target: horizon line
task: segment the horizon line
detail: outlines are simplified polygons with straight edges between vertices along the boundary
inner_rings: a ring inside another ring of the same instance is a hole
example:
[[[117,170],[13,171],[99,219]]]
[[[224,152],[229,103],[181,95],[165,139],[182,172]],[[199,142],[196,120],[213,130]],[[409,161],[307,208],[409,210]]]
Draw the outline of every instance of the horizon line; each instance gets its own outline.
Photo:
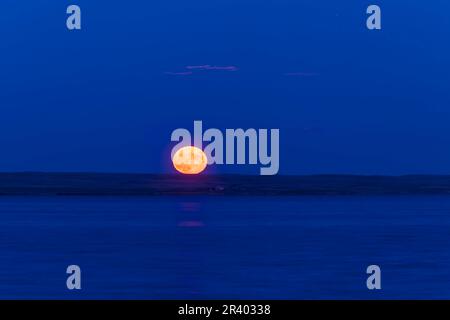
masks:
[[[185,175],[177,173],[135,172],[117,172],[95,171],[0,171],[0,175],[9,174],[52,174],[50,175],[59,174],[80,174],[112,175],[143,175],[164,176],[187,177],[209,177],[234,176],[257,177],[301,177],[324,176],[342,176],[365,177],[410,177],[414,176],[419,177],[423,177],[427,176],[432,177],[450,177],[450,173],[446,174],[419,173],[397,174],[375,174],[341,173],[327,173],[295,174],[286,174],[268,175],[266,176],[257,174],[235,173],[221,173],[207,174]]]

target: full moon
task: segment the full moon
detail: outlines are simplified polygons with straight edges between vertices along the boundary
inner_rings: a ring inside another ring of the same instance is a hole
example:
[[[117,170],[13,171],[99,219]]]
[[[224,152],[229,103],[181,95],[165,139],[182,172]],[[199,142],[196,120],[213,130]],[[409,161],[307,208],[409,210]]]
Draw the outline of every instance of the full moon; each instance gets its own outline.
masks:
[[[207,158],[204,152],[200,149],[196,147],[192,146],[187,146],[178,150],[174,155],[172,159],[173,164],[176,170],[184,174],[197,174],[201,172],[206,168],[207,164]]]

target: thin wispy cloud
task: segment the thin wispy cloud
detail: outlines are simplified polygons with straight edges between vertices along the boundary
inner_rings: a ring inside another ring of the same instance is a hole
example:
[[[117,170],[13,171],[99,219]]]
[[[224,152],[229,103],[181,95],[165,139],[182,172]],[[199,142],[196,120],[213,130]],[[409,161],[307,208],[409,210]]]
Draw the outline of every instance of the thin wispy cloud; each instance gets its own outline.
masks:
[[[223,72],[235,72],[239,70],[238,66],[230,65],[221,66],[219,65],[187,65],[182,70],[178,71],[171,71],[165,72],[166,75],[177,76],[188,76],[203,72],[216,72],[214,71]],[[314,72],[287,72],[282,75],[289,77],[313,77],[320,76],[320,73]]]
[[[235,66],[231,65],[224,66],[212,65],[189,65],[184,67],[185,68],[181,71],[174,71],[176,72],[171,71],[165,72],[166,75],[177,76],[187,76],[195,74],[193,73],[221,71],[224,72],[235,72],[239,70],[239,68]]]
[[[230,71],[232,72],[240,70],[235,66],[224,66],[204,65],[193,65],[191,66],[186,66],[186,69],[191,70],[196,70],[215,71]]]

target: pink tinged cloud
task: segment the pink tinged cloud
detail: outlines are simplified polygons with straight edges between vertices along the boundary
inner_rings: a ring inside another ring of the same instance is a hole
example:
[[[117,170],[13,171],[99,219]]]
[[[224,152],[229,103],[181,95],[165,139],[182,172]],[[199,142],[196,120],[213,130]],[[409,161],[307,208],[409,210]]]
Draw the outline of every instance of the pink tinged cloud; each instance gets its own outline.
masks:
[[[232,72],[240,70],[239,69],[239,68],[235,66],[221,66],[203,65],[194,65],[190,66],[186,66],[186,69],[191,70],[196,70],[215,71],[228,71]]]
[[[208,65],[199,65],[197,66],[186,66],[186,69],[191,70],[206,70],[212,66]]]

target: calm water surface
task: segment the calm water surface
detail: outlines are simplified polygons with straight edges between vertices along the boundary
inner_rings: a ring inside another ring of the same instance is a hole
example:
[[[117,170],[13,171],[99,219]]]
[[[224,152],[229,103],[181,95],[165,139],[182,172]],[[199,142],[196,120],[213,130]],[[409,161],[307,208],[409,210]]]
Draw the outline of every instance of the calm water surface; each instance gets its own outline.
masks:
[[[110,197],[1,197],[0,205],[0,298],[65,298],[186,299],[245,299],[394,298],[450,298],[450,197],[185,197],[114,198]],[[382,269],[382,291],[375,292],[366,290],[366,266],[377,263]],[[82,273],[82,291],[73,292],[66,289],[66,267],[71,264],[81,265]]]

